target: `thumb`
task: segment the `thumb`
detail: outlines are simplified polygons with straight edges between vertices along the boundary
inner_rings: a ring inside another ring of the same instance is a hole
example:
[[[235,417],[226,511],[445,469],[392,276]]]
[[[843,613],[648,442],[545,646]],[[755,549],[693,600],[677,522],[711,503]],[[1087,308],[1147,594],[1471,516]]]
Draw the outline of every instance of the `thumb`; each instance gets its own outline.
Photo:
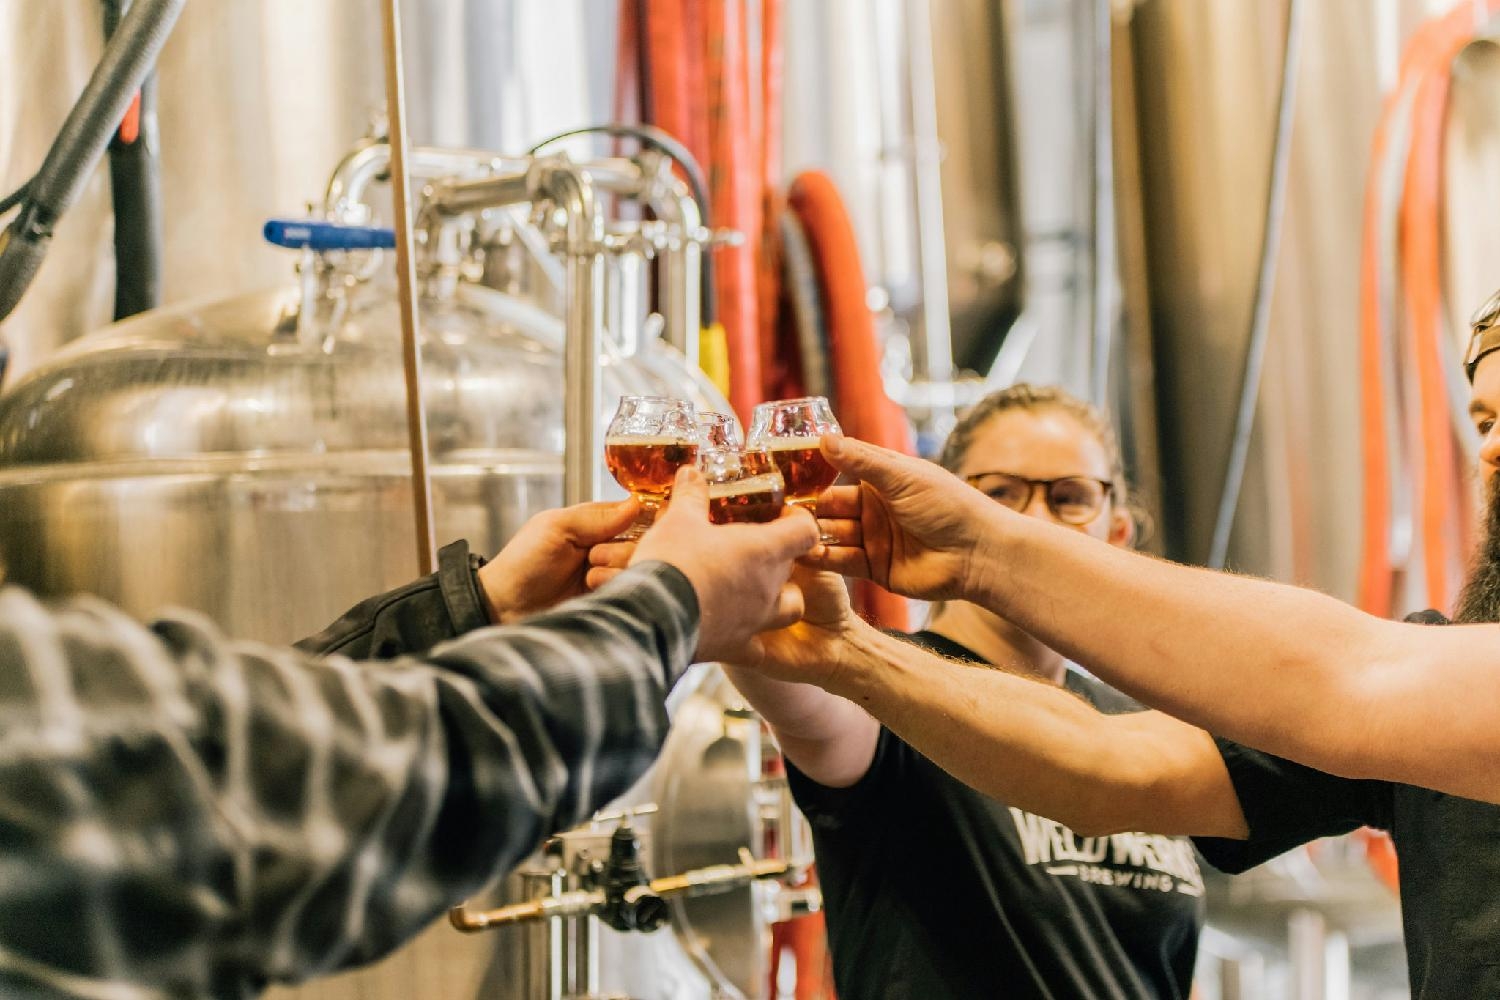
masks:
[[[638,502],[632,497],[623,501],[606,501],[585,503],[565,510],[566,518],[564,525],[565,534],[573,544],[583,547],[591,547],[611,540],[632,523],[639,510]]]
[[[810,552],[819,542],[820,534],[817,523],[811,513],[802,508],[788,505],[779,518],[762,529],[771,536],[771,551],[777,560],[793,560]]]
[[[890,496],[895,495],[914,478],[921,480],[929,464],[894,451],[841,435],[825,435],[821,441],[823,455],[840,471],[869,484],[881,493]]]
[[[683,465],[677,472],[669,504],[663,513],[661,518],[690,518],[696,521],[708,521],[708,498],[706,481],[694,465]]]

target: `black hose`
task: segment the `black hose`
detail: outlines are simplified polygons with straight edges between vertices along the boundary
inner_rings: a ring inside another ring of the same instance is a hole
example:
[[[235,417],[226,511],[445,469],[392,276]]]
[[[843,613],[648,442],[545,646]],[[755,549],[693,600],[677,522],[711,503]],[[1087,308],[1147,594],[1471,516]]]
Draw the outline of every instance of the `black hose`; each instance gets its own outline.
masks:
[[[69,114],[32,183],[18,215],[0,237],[0,320],[11,314],[39,268],[59,217],[73,202],[102,154],[134,95],[150,71],[186,0],[136,0],[119,24],[91,78]]]
[[[11,193],[0,198],[0,215],[4,214],[27,197],[32,182],[28,180]]]
[[[527,151],[527,155],[534,155],[542,148],[560,140],[584,134],[600,134],[616,137],[634,138],[643,145],[661,152],[682,166],[694,199],[699,207],[701,225],[707,230],[712,231],[707,183],[703,169],[689,149],[671,134],[655,126],[608,123],[577,128],[553,135],[535,144]],[[716,318],[716,301],[711,253],[702,254],[700,281],[700,305],[701,323],[704,328],[712,326]]]
[[[109,164],[115,221],[114,236],[116,277],[114,319],[118,321],[159,305],[162,267],[162,211],[155,120],[156,98],[156,73],[153,68],[140,87],[139,131],[129,142],[117,131],[109,145]],[[124,11],[129,9],[132,0],[104,0],[104,27],[106,39],[113,37]]]
[[[1257,284],[1233,438],[1213,534],[1208,566],[1220,570],[1226,565],[1230,537],[1243,483],[1268,338],[1275,265],[1279,249],[1295,102],[1295,85],[1301,37],[1299,22],[1301,0],[1288,0],[1287,16],[1277,121],[1270,167],[1270,175]]]

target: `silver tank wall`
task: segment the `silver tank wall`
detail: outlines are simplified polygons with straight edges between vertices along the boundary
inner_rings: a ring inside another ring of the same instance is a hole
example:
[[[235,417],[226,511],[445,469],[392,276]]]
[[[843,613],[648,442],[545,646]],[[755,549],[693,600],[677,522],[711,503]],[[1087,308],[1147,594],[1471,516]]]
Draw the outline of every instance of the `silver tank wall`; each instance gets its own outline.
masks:
[[[321,195],[329,170],[384,106],[379,8],[365,0],[197,0],[187,5],[160,61],[159,134],[166,238],[162,304],[224,297],[284,283],[291,272],[289,256],[259,241],[260,224],[271,215],[299,215],[308,201]],[[590,0],[402,0],[412,142],[517,151],[547,134],[608,117],[613,86],[616,4]],[[8,192],[36,171],[58,124],[87,79],[103,43],[99,0],[0,0],[0,192]],[[48,259],[27,297],[0,329],[13,350],[11,379],[64,343],[110,322],[113,297],[113,261],[107,171],[99,170],[60,227]]]
[[[1353,597],[1360,556],[1361,478],[1357,327],[1362,198],[1374,129],[1403,44],[1434,5],[1413,1],[1322,0],[1303,4],[1303,40],[1281,254],[1275,277],[1270,340],[1250,462],[1230,550],[1232,567],[1312,585],[1349,600]],[[1197,562],[1207,555],[1232,427],[1251,314],[1275,112],[1286,3],[1201,3],[1196,0],[1145,0],[1134,8],[1151,310],[1162,426],[1164,523],[1173,556]],[[1493,164],[1500,137],[1500,62],[1487,44],[1465,55],[1454,78],[1447,156],[1449,326],[1460,340],[1466,315],[1500,283],[1493,228],[1472,221],[1492,217],[1500,186]]]

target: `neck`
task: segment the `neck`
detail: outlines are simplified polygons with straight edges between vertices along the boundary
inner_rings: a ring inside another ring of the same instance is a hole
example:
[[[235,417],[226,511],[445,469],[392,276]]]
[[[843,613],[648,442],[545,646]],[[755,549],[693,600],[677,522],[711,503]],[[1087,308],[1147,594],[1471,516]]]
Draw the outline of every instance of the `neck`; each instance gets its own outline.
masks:
[[[976,605],[961,601],[948,602],[929,625],[927,629],[966,647],[993,664],[1055,684],[1061,684],[1065,674],[1065,662],[1062,656],[1010,622]]]

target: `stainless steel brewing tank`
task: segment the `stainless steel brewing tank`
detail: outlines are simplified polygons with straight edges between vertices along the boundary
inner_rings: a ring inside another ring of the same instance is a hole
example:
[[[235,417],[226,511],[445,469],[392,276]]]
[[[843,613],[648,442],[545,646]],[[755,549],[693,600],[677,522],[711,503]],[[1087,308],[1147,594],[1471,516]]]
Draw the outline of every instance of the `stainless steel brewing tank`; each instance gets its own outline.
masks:
[[[359,599],[416,575],[398,322],[392,289],[374,283],[355,286],[332,306],[327,329],[297,332],[298,293],[280,290],[145,314],[81,340],[0,397],[0,574],[42,595],[94,592],[141,616],[174,605],[204,611],[233,635],[283,642],[314,631]],[[530,514],[561,504],[562,403],[561,322],[547,313],[483,288],[460,287],[453,296],[421,302],[423,362],[438,542],[465,536],[480,553],[494,553]],[[606,417],[620,393],[666,392],[718,410],[728,406],[699,371],[668,346],[653,340],[628,359],[610,346],[601,361]]]

